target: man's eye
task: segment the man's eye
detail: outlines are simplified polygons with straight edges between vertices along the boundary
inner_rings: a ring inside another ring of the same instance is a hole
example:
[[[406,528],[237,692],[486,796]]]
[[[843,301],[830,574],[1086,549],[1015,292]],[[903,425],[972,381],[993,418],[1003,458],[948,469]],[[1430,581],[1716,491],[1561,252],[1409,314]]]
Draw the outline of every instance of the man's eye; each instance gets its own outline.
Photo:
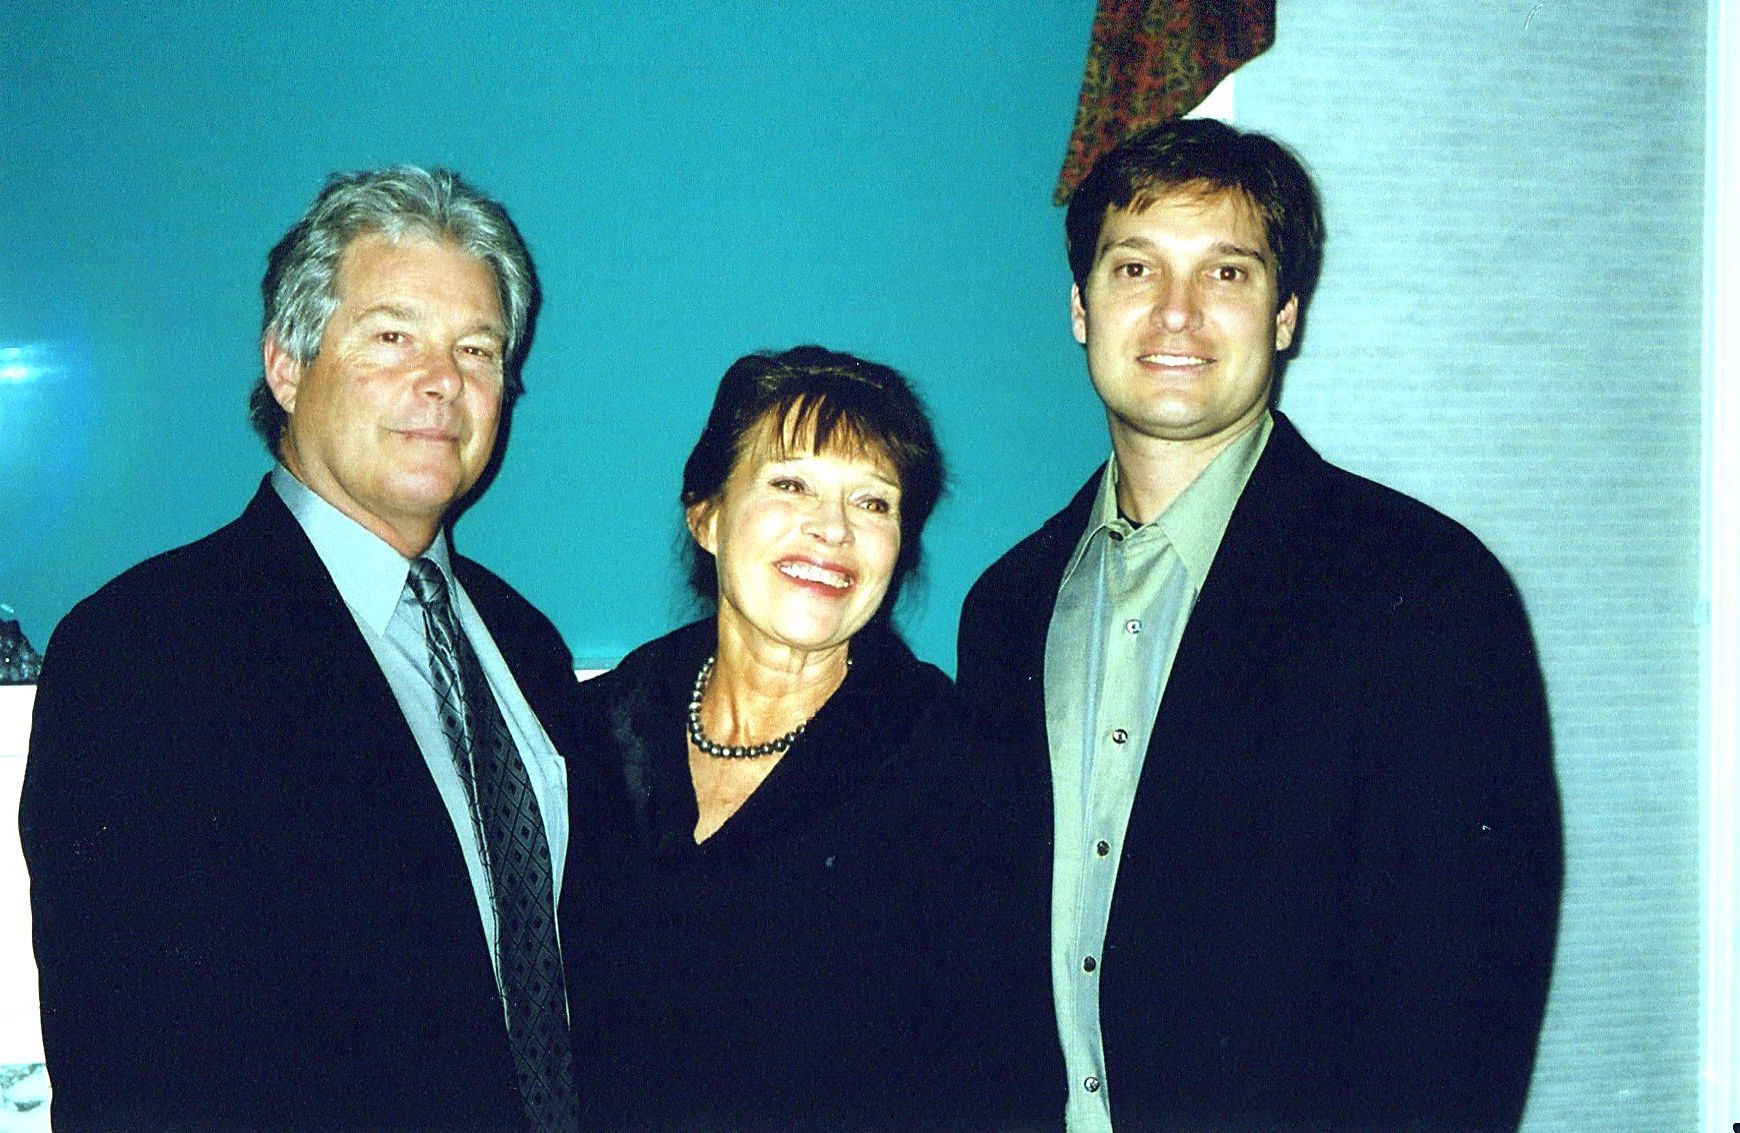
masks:
[[[1139,278],[1147,273],[1146,265],[1132,262],[1118,265],[1114,268],[1114,274],[1126,278]]]
[[[462,351],[471,357],[486,361],[493,360],[496,355],[493,349],[487,346],[479,345],[467,345],[461,347]]]
[[[1213,269],[1213,276],[1217,281],[1226,282],[1237,282],[1245,278],[1247,274],[1244,268],[1233,265],[1221,265]]]
[[[378,340],[384,343],[396,345],[401,344],[407,340],[407,336],[403,331],[389,330],[379,332],[377,336]]]

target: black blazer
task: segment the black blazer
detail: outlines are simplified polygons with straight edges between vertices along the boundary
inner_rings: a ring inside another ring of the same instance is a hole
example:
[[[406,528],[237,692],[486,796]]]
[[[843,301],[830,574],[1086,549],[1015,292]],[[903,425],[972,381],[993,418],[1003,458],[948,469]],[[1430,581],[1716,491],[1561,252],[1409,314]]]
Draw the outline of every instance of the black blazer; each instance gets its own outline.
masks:
[[[1418,502],[1325,463],[1281,414],[1236,509],[1182,640],[1158,714],[1127,833],[1100,971],[1108,1095],[1118,1129],[1502,1129],[1517,1125],[1526,1095],[1549,980],[1562,878],[1561,826],[1541,673],[1520,599],[1500,564],[1469,532]],[[1013,855],[1033,920],[1045,924],[1050,878],[1050,793],[1042,666],[1047,631],[1064,565],[1085,527],[1097,474],[1066,508],[990,568],[968,594],[959,631],[959,693],[1008,789],[1005,796],[1031,835]],[[1054,1120],[1064,1095],[1054,1022],[1048,1020],[1051,1092],[1043,1111]],[[1025,981],[1036,980],[1042,941],[1031,941]]]
[[[453,827],[385,677],[303,531],[266,482],[240,519],[202,540],[135,566],[76,607],[55,630],[39,685],[19,823],[29,870],[45,1044],[57,1129],[508,1129],[524,1124],[490,958]],[[574,681],[567,651],[551,623],[492,574],[458,557],[453,566],[559,751],[572,730]]]

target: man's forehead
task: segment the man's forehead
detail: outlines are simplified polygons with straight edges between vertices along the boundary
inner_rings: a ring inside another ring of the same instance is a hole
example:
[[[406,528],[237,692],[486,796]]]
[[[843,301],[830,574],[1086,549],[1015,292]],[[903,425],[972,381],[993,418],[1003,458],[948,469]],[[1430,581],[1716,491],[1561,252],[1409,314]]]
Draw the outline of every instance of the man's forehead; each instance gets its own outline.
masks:
[[[344,245],[333,280],[334,296],[342,303],[347,297],[358,298],[362,296],[347,296],[348,286],[356,283],[360,273],[367,273],[365,291],[394,278],[390,270],[383,279],[382,273],[396,251],[416,252],[421,249],[430,249],[450,254],[454,258],[439,265],[442,271],[481,271],[491,283],[498,308],[502,307],[498,276],[492,263],[485,258],[475,255],[456,240],[448,236],[418,231],[397,234],[371,228],[355,234]]]
[[[1158,210],[1164,212],[1172,210],[1194,214],[1210,213],[1223,209],[1229,210],[1230,228],[1237,244],[1248,247],[1265,259],[1272,260],[1273,256],[1260,210],[1252,197],[1242,189],[1218,186],[1204,181],[1156,186],[1138,190],[1126,206],[1109,205],[1102,221],[1099,249],[1103,251],[1111,241],[1108,233],[1115,227],[1114,218],[1127,220],[1146,217]]]
[[[356,232],[345,241],[340,256],[340,265],[353,263],[358,259],[378,250],[407,249],[423,246],[441,249],[488,265],[451,237],[414,228],[399,233],[377,228],[368,228]]]

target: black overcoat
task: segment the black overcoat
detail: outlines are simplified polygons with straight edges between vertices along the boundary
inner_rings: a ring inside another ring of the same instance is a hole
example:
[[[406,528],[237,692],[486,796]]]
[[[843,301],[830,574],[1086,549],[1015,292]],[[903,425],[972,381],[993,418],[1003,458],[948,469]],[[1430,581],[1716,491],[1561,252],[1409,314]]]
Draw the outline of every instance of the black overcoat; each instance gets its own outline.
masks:
[[[563,917],[570,971],[592,971],[603,1000],[585,1025],[603,1052],[589,1071],[611,1107],[608,1128],[662,1131],[966,1129],[984,1105],[951,1030],[965,1019],[960,936],[988,879],[976,866],[978,790],[957,775],[956,752],[929,739],[936,715],[947,710],[948,677],[917,659],[885,623],[874,622],[851,641],[852,668],[844,682],[752,797],[704,844],[693,842],[697,810],[688,764],[684,717],[697,672],[715,644],[715,623],[706,619],[637,649],[610,673],[583,684],[588,758],[598,760],[597,776],[618,775],[628,818],[619,861],[627,876],[598,893],[571,886]]]
[[[1561,825],[1541,672],[1520,598],[1499,562],[1468,531],[1416,501],[1327,464],[1281,414],[1236,508],[1182,640],[1156,719],[1120,861],[1104,954],[1098,966],[1110,1105],[1117,1129],[1502,1129],[1517,1125],[1529,1083],[1551,968],[1563,871]],[[959,693],[983,758],[1005,776],[1012,811],[1030,834],[1012,853],[1012,873],[1027,885],[1028,923],[1046,923],[1050,879],[1051,819],[1043,669],[1046,636],[1064,566],[1085,527],[1097,473],[1066,508],[992,566],[969,593],[960,622]],[[1053,1089],[1041,1112],[1055,1119],[1065,1087],[1053,1024],[1042,1050]],[[1026,970],[1011,979],[1043,982],[1043,941],[1030,941]]]

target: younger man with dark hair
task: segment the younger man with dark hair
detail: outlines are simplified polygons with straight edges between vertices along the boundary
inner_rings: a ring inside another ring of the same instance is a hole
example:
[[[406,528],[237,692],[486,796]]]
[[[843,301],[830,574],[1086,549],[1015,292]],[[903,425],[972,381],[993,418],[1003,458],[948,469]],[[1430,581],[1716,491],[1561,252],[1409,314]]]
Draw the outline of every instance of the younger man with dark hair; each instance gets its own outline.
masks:
[[[1034,889],[1049,892],[1050,985],[1067,1094],[1055,1099],[1069,1130],[1515,1128],[1526,1096],[1551,968],[1562,868],[1560,819],[1541,675],[1521,601],[1503,568],[1472,534],[1421,503],[1325,463],[1272,404],[1278,355],[1292,347],[1318,266],[1323,229],[1309,175],[1278,142],[1206,119],[1169,123],[1133,138],[1097,164],[1068,207],[1072,326],[1107,416],[1113,455],[1062,511],[991,567],[968,595],[960,626],[959,685],[971,731],[1027,785],[1019,803],[1050,861],[1027,863]]]

